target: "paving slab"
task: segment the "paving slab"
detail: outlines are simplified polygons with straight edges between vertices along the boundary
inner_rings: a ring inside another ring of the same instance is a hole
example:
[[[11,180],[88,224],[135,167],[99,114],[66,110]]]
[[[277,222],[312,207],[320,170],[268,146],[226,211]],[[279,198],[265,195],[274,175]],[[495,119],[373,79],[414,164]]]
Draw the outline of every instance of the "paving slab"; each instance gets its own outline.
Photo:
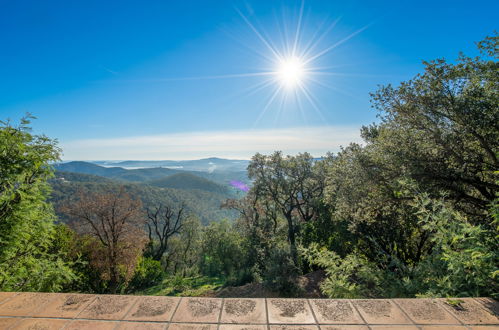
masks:
[[[43,330],[59,330],[63,328],[70,320],[56,319],[36,319],[28,318],[22,320],[10,329]]]
[[[219,326],[219,330],[267,330],[267,326],[265,325],[260,325],[248,324],[244,325],[240,324],[222,324]]]
[[[499,317],[499,301],[493,299],[491,298],[480,297],[476,298],[472,298],[491,313],[498,317]]]
[[[366,326],[360,325],[325,325],[327,326],[321,325],[320,328],[322,330],[367,330],[370,329]]]
[[[268,311],[269,323],[281,323],[298,324],[316,324],[315,319],[310,308],[306,299],[267,299],[267,307]]]
[[[11,298],[18,294],[17,292],[0,292],[0,304],[1,304]]]
[[[468,329],[475,330],[498,330],[499,328],[499,326],[472,326]]]
[[[311,307],[319,324],[363,324],[365,323],[359,314],[349,300],[316,299],[310,301]]]
[[[20,293],[4,303],[0,305],[0,316],[34,316],[37,312],[39,310],[48,304],[54,299],[56,298],[57,294],[51,293]]]
[[[425,330],[464,330],[469,328],[465,326],[454,325],[456,326],[443,325],[437,326],[439,325],[431,325],[429,326],[424,326],[420,329]]]
[[[127,314],[124,319],[126,320],[143,321],[170,321],[177,306],[181,298],[175,297],[139,297],[138,300],[132,308]]]
[[[174,323],[169,325],[168,330],[217,330],[217,325],[215,324],[190,324]]]
[[[41,317],[49,317],[70,318],[74,318],[95,299],[96,295],[78,294],[56,294],[54,299],[36,313],[36,316]]]
[[[104,320],[122,320],[125,316],[132,305],[137,301],[138,297],[133,296],[117,295],[99,295],[92,301],[90,305],[83,310],[76,318]]]
[[[379,330],[415,330],[419,329],[417,326],[413,325],[374,325],[369,327],[372,329]]]
[[[314,325],[271,325],[270,328],[272,330],[319,330],[319,327]]]
[[[267,319],[265,305],[265,299],[225,298],[220,323],[229,323],[252,324],[267,324]]]
[[[222,303],[222,299],[208,298],[182,298],[178,307],[172,319],[173,322],[189,322],[212,323],[217,323],[219,319]]]
[[[460,322],[442,307],[436,299],[395,299],[394,301],[404,310],[415,323],[420,324],[430,324],[434,325],[443,324],[460,324]]]
[[[0,329],[7,329],[22,320],[21,318],[9,318],[5,317],[7,318],[0,318]]]
[[[113,330],[118,324],[118,322],[114,321],[108,321],[86,320],[74,320],[70,322],[69,322],[64,329],[65,330],[93,330],[97,329],[102,330]]]
[[[412,323],[397,306],[391,300],[387,299],[370,299],[368,300],[353,300],[351,301],[368,324],[412,324]]]
[[[166,329],[168,324],[167,323],[159,322],[120,322],[118,326],[114,329],[119,330],[164,330]]]
[[[448,299],[438,299],[438,301],[443,307],[460,320],[463,324],[499,324],[499,317],[496,316],[489,311],[484,309],[479,303],[474,300],[470,298],[460,298],[458,299],[452,299],[455,301],[459,301],[459,305],[453,306],[447,303]]]

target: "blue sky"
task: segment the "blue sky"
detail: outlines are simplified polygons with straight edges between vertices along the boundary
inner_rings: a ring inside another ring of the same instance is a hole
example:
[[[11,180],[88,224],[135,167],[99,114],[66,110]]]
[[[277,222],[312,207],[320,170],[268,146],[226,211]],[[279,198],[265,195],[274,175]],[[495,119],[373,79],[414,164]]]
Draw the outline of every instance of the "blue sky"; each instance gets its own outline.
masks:
[[[292,153],[308,151],[317,156],[359,139],[358,128],[376,120],[376,113],[370,108],[369,95],[380,85],[407,80],[423,69],[420,61],[443,57],[453,61],[460,50],[471,55],[477,54],[473,43],[498,29],[499,1],[304,1],[115,1],[0,1],[0,119],[18,119],[27,111],[39,118],[33,123],[35,131],[58,139],[64,151],[64,159],[192,159],[212,156],[236,158],[248,158],[257,151],[267,153],[277,149]],[[280,67],[266,42],[284,58],[288,58],[296,41],[296,55],[310,44],[314,45],[307,58],[321,55],[306,65],[306,69],[315,73],[303,73],[302,84],[308,91],[306,96],[299,88],[284,88],[272,98],[276,89],[283,86],[274,72]]]

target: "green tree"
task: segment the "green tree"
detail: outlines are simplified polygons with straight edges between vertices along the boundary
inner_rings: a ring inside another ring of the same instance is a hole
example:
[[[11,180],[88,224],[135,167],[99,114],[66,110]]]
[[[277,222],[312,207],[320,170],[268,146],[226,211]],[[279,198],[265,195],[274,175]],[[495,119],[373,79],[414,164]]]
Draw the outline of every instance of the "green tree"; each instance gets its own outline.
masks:
[[[46,180],[52,176],[52,170],[49,164],[58,160],[60,152],[56,145],[56,141],[50,139],[42,135],[32,135],[29,127],[31,115],[21,120],[20,125],[14,126],[9,122],[0,122],[0,291],[19,291],[23,290],[44,291],[57,291],[74,279],[75,275],[58,251],[53,248],[55,231],[54,226],[56,218],[51,205],[45,201],[51,192]]]
[[[242,241],[242,237],[226,219],[219,222],[213,222],[204,229],[202,235],[200,269],[204,275],[223,277],[235,285],[241,277],[244,270],[246,251],[243,250]]]
[[[465,212],[473,221],[478,222],[485,220],[490,204],[499,188],[497,175],[499,168],[499,65],[497,61],[499,49],[499,38],[497,34],[477,44],[481,55],[473,58],[461,54],[456,63],[449,63],[444,58],[425,63],[425,71],[409,81],[401,83],[399,87],[385,86],[372,95],[374,107],[378,110],[382,123],[363,128],[363,136],[369,144],[376,144],[376,152],[399,167],[399,171],[412,178],[434,196],[444,190],[459,209]]]
[[[314,220],[318,214],[318,209],[323,197],[325,178],[325,170],[324,161],[315,161],[310,154],[306,153],[284,157],[280,151],[268,156],[257,154],[253,157],[248,167],[248,176],[254,180],[251,192],[271,201],[287,222],[288,234],[287,238],[289,243],[291,256],[295,266],[298,266],[297,240],[300,233],[301,224]]]

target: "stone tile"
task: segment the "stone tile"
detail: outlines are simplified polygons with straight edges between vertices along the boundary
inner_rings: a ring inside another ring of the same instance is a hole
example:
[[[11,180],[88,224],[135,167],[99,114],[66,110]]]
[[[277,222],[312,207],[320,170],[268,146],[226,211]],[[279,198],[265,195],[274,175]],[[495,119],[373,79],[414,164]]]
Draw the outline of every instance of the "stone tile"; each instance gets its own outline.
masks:
[[[270,328],[272,330],[319,330],[319,327],[314,325],[271,325]]]
[[[434,325],[443,324],[461,324],[453,316],[442,307],[440,305],[437,300],[433,299],[394,299],[416,324],[430,324]]]
[[[430,325],[428,326],[424,326],[420,329],[425,330],[462,330],[469,329],[465,326],[461,326],[457,325],[455,326],[443,325],[437,326],[439,325]]]
[[[499,325],[497,326],[473,326],[468,329],[475,330],[499,330]]]
[[[112,321],[108,321],[86,320],[75,320],[68,323],[68,325],[63,329],[66,330],[93,330],[97,329],[102,330],[113,330],[118,324],[118,322]]]
[[[450,312],[456,317],[463,323],[468,324],[499,324],[499,318],[486,310],[477,302],[471,298],[458,298],[462,302],[457,306],[452,306],[446,303],[447,299],[439,299],[437,300],[444,308]]]
[[[34,316],[36,312],[48,304],[54,299],[56,298],[57,294],[45,293],[20,293],[0,306],[0,315],[5,316]]]
[[[174,323],[169,325],[168,330],[217,330],[217,325],[211,324],[190,324]]]
[[[315,320],[306,299],[267,299],[267,305],[268,311],[269,323],[280,323],[303,324],[315,324]]]
[[[7,301],[9,299],[13,297],[17,294],[19,293],[15,292],[0,292],[0,304]]]
[[[167,323],[159,322],[120,322],[116,330],[162,330],[166,329],[167,325]]]
[[[327,326],[321,325],[320,328],[322,330],[367,330],[370,329],[366,326],[360,325],[325,325]]]
[[[240,323],[255,324],[261,323],[266,324],[267,322],[265,306],[265,299],[234,299],[226,298],[224,301],[223,309],[221,317],[221,323]]]
[[[245,324],[247,325],[237,324],[222,324],[219,326],[219,330],[267,330],[267,326],[265,325],[257,325],[251,324],[252,325]]]
[[[181,298],[173,297],[140,297],[137,302],[128,313],[124,320],[147,321],[170,321],[175,310]]]
[[[27,318],[29,319],[24,319],[20,322],[14,327],[11,329],[42,330],[57,330],[62,329],[66,324],[70,322],[69,320],[55,319],[35,319]]]
[[[343,323],[348,324],[363,324],[365,323],[359,314],[348,300],[316,299],[310,301],[312,308],[319,324]]]
[[[22,320],[21,318],[10,318],[6,317],[4,318],[0,318],[0,329],[7,329],[11,327]]]
[[[487,298],[479,297],[480,298],[475,298],[473,299],[486,309],[496,316],[498,316],[499,318],[499,301],[497,301],[491,298]]]
[[[100,295],[95,298],[95,300],[76,317],[79,318],[90,319],[105,320],[122,320],[134,302],[139,298],[134,296],[116,295]]]
[[[222,303],[222,299],[208,298],[182,298],[182,299],[173,317],[172,322],[197,322],[214,323],[218,322],[219,317]]]
[[[370,326],[371,329],[380,330],[415,330],[419,329],[417,326],[413,325],[373,325],[375,326]]]
[[[41,317],[50,317],[71,318],[75,317],[95,299],[96,295],[78,294],[57,294],[53,300],[36,313],[36,316]]]
[[[368,324],[413,324],[403,313],[391,300],[385,299],[370,299],[368,300],[352,300],[353,305],[357,308],[364,319]]]

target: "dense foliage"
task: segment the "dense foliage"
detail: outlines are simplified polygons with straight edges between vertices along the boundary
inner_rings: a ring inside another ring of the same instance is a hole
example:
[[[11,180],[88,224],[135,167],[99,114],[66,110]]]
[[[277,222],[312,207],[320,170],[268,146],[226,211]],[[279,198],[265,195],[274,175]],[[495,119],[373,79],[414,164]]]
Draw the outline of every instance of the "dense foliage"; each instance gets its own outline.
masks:
[[[0,122],[0,291],[29,290],[39,290],[56,291],[75,278],[69,264],[65,263],[62,254],[57,249],[53,249],[56,237],[56,230],[54,226],[55,216],[52,206],[45,201],[50,192],[47,179],[51,176],[52,172],[48,164],[59,158],[59,149],[55,146],[55,142],[44,136],[31,134],[29,127],[31,116],[21,120],[20,126],[14,126],[7,122]]]

